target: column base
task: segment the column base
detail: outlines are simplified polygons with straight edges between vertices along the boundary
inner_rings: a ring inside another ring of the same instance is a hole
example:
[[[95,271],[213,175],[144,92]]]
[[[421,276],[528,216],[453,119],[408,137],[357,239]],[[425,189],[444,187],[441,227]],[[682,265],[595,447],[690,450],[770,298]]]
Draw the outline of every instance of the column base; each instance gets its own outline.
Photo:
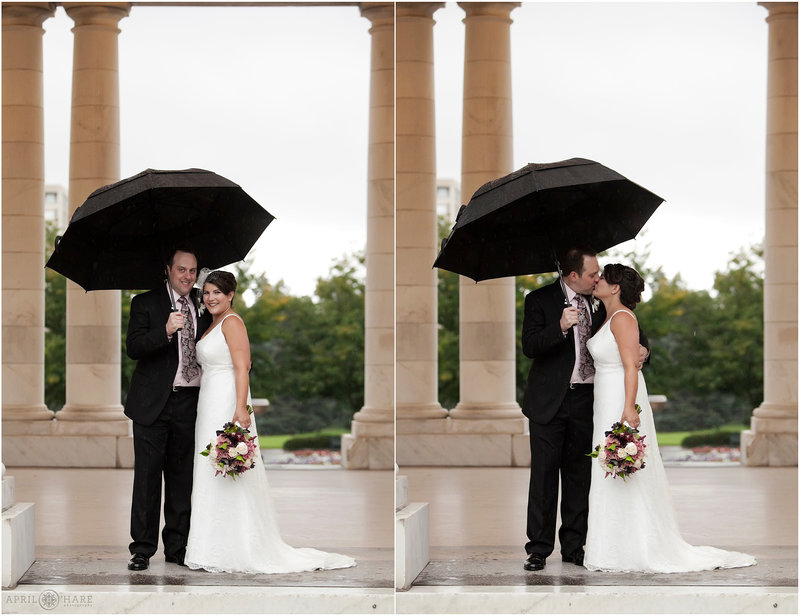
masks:
[[[420,420],[441,419],[446,418],[449,412],[437,403],[431,404],[396,404],[396,420],[411,420],[422,419]]]
[[[760,432],[753,430],[742,431],[740,442],[742,464],[746,466],[798,466],[798,445],[797,422],[795,421],[795,432]]]
[[[467,419],[448,418],[443,420],[397,421],[396,457],[399,466],[480,466],[525,467],[530,465],[528,419],[520,414],[515,418]]]
[[[350,434],[342,435],[341,448],[341,464],[343,468],[350,470],[390,470],[394,468],[394,438],[383,436],[370,437],[364,436],[357,436],[355,430]]]
[[[2,435],[3,461],[7,466],[95,468],[132,468],[134,461],[130,419],[124,418],[120,420],[91,422],[57,420],[27,422],[2,420]]]
[[[764,402],[757,408],[753,412],[753,417],[773,419],[791,419],[795,421],[795,427],[797,424],[798,412],[798,408],[797,404],[780,404]]]
[[[65,406],[57,413],[56,418],[60,421],[91,422],[116,421],[122,420],[127,421],[127,419],[124,415],[124,408],[120,405],[96,406],[88,406],[72,405],[70,404]]]
[[[455,408],[450,411],[450,415],[451,419],[464,420],[501,419],[525,419],[520,407],[516,402],[500,403],[467,403],[459,402]]]
[[[44,405],[4,405],[2,409],[2,415],[3,421],[10,420],[15,420],[28,422],[33,421],[48,421],[53,419],[56,414]]]

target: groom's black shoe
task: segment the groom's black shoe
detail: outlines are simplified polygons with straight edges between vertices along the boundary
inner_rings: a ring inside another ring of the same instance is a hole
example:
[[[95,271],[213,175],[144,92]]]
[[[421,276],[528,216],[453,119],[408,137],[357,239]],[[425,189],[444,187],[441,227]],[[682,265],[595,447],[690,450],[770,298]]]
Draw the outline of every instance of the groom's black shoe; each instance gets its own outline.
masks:
[[[149,565],[149,557],[143,554],[139,553],[132,554],[132,556],[127,565],[129,570],[136,571],[140,571],[148,569]]]
[[[530,571],[534,571],[543,570],[545,566],[546,562],[546,557],[540,554],[533,553],[528,556],[523,565],[525,570]]]
[[[184,560],[184,555],[177,556],[167,555],[165,553],[165,560],[166,562],[178,564],[180,566],[186,566]]]
[[[584,560],[584,548],[579,548],[570,554],[562,556],[562,561],[572,563],[578,566],[583,566]]]

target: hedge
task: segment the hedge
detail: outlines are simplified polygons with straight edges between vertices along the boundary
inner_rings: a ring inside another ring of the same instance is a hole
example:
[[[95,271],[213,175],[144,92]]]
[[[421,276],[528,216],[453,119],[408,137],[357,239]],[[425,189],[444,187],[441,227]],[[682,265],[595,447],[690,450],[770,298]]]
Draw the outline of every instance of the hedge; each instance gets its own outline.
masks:
[[[681,443],[681,447],[690,448],[704,446],[738,446],[740,438],[740,430],[719,429],[717,430],[692,433],[684,438]]]

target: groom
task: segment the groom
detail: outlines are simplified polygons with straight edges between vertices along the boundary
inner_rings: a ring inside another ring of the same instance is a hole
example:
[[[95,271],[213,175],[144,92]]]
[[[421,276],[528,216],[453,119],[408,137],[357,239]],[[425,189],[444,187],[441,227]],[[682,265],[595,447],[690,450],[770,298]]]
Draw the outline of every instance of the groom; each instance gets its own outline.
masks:
[[[525,355],[533,359],[525,391],[522,410],[530,421],[531,469],[529,489],[525,570],[542,570],[554,549],[559,477],[561,481],[561,525],[559,532],[562,560],[582,566],[587,528],[591,459],[587,454],[592,450],[594,367],[585,343],[600,327],[607,317],[603,305],[593,306],[590,296],[600,278],[600,267],[595,253],[588,249],[570,249],[562,258],[563,277],[569,305],[565,307],[563,291],[559,281],[531,292],[526,297],[521,346]],[[649,354],[646,347],[640,347],[641,361]]]
[[[166,561],[183,565],[189,528],[194,450],[194,432],[201,371],[195,356],[195,343],[209,326],[211,318],[208,313],[198,317],[198,298],[193,288],[197,275],[197,258],[190,249],[173,251],[166,266],[167,279],[163,286],[132,298],[127,336],[127,355],[138,362],[132,376],[124,413],[133,420],[134,453],[135,457],[131,517],[130,570],[139,571],[148,569],[150,557],[157,551],[160,520],[162,475],[164,484],[164,511],[165,525],[162,536]]]

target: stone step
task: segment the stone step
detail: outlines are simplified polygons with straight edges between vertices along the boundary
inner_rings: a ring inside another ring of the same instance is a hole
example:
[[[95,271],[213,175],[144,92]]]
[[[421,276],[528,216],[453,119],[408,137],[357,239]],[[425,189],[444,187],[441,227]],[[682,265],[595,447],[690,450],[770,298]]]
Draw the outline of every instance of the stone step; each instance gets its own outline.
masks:
[[[408,476],[396,476],[395,483],[395,510],[398,511],[402,509],[408,505]]]
[[[4,512],[15,504],[15,482],[13,476],[3,476],[2,481],[2,511]]]
[[[797,588],[783,587],[684,586],[646,587],[611,586],[556,586],[415,586],[411,590],[396,594],[396,614],[505,614],[522,613],[560,614],[652,613],[683,614],[713,613],[720,614],[798,614]]]
[[[410,587],[414,580],[430,561],[429,533],[429,503],[411,503],[396,513],[395,536],[395,585],[397,589],[406,589]]]
[[[226,613],[288,614],[299,613],[336,614],[391,614],[394,610],[394,591],[390,588],[285,587],[121,585],[117,586],[79,585],[70,586],[52,585],[20,585],[14,590],[3,592],[3,613],[63,613],[86,614],[133,613],[155,614]]]
[[[2,512],[2,588],[13,588],[28,569],[34,563],[35,549],[35,528],[34,503],[17,503]]]

